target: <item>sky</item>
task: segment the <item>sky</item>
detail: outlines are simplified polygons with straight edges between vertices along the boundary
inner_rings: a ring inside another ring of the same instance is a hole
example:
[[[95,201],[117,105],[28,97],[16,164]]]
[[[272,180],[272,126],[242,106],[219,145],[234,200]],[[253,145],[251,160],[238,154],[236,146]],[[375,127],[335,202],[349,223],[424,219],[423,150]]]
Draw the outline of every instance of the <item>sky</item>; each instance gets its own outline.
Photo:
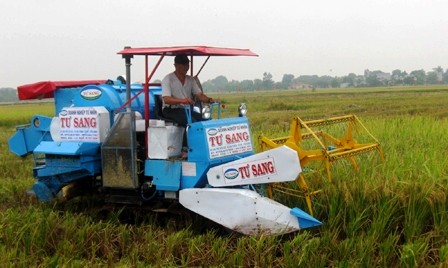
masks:
[[[229,80],[262,79],[264,71],[271,73],[274,81],[281,81],[283,74],[343,76],[350,73],[363,74],[365,69],[391,72],[396,69],[409,72],[421,69],[429,71],[438,66],[448,69],[448,1],[444,0],[278,0],[274,1],[262,0],[254,1],[232,0],[26,0],[0,0],[0,87],[16,87],[20,85],[42,81],[113,79],[125,73],[124,60],[116,53],[125,46],[137,47],[199,45],[250,49],[260,57],[229,57],[211,58],[200,75],[201,82],[223,75]],[[132,81],[144,81],[144,70],[143,57],[136,57],[132,63]],[[153,79],[160,79],[173,70],[173,58],[164,59]],[[155,64],[156,58],[150,58],[150,68]]]

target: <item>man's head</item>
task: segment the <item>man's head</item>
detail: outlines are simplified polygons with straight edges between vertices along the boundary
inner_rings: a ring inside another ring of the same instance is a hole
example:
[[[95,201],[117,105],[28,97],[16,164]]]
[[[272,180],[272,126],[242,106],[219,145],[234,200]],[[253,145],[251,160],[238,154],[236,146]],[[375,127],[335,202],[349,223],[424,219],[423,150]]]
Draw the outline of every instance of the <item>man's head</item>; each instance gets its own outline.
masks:
[[[175,64],[188,65],[190,61],[187,55],[185,54],[179,54],[175,56],[174,62]]]

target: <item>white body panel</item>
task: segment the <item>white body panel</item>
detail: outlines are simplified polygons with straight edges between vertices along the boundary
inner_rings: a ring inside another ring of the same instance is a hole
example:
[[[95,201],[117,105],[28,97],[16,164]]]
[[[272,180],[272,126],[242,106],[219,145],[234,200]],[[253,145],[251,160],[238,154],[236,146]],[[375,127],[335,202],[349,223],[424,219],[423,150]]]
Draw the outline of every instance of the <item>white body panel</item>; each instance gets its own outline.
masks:
[[[50,133],[53,140],[60,142],[67,141],[90,142],[97,142],[95,143],[103,142],[110,128],[110,119],[108,110],[102,106],[95,107],[67,107],[61,110],[57,117],[53,118],[50,125]]]
[[[241,153],[252,152],[253,150],[251,137],[249,129],[249,125],[246,121],[245,123],[230,124],[225,126],[220,126],[218,127],[212,126],[205,129],[206,135],[209,151],[209,158],[214,159]]]
[[[181,190],[179,196],[179,200],[182,205],[188,209],[224,226],[228,228],[246,235],[257,234],[280,234],[292,232],[300,229],[298,218],[290,214],[291,209],[271,199],[261,196],[252,190],[238,189],[208,188],[193,188]]]
[[[288,181],[292,181],[296,179],[302,171],[300,165],[299,159],[296,151],[293,150],[286,146],[283,146],[273,149],[221,165],[212,168],[207,172],[208,183],[214,187],[219,187],[241,185],[279,182]]]

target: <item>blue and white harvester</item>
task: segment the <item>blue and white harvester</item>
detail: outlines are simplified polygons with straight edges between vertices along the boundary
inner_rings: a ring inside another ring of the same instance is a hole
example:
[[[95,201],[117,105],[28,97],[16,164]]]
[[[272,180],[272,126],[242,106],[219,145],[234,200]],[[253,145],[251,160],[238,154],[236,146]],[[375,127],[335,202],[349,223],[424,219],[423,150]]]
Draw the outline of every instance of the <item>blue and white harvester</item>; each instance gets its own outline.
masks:
[[[30,124],[17,127],[17,131],[9,140],[10,151],[20,156],[34,155],[33,174],[36,180],[32,190],[40,201],[49,201],[60,195],[63,188],[76,185],[91,189],[105,198],[108,202],[151,206],[156,203],[179,203],[184,207],[241,234],[281,234],[321,225],[319,221],[298,208],[289,208],[257,192],[255,185],[294,180],[302,173],[297,152],[284,146],[256,154],[253,147],[249,122],[246,116],[246,105],[240,105],[238,117],[220,119],[220,105],[216,103],[210,106],[199,104],[205,121],[191,123],[185,129],[163,119],[161,112],[161,86],[149,82],[163,59],[181,53],[189,55],[192,63],[199,56],[205,56],[205,60],[199,72],[211,56],[258,56],[249,50],[200,46],[177,47],[125,48],[117,53],[125,59],[126,73],[115,80],[97,81],[74,81],[40,82],[19,87],[19,99],[54,97],[55,117],[36,115],[32,117]],[[145,57],[145,83],[131,84],[131,60],[138,55]],[[187,131],[188,145],[188,158],[180,158],[183,131]],[[150,55],[159,57],[153,70],[149,72],[148,64]],[[196,108],[187,106],[186,111],[188,116]],[[217,117],[212,120],[213,108]]]

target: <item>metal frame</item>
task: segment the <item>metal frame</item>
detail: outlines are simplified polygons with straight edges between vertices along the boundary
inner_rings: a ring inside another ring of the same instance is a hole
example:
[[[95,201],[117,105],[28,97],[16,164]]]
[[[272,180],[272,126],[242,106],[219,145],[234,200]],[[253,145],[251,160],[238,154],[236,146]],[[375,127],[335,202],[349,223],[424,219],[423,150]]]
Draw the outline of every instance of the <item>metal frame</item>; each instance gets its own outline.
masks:
[[[145,97],[144,117],[145,121],[145,134],[148,128],[150,115],[149,110],[150,105],[149,98],[149,83],[165,56],[174,56],[180,54],[186,54],[190,55],[191,61],[190,73],[193,77],[194,67],[194,56],[207,56],[207,58],[199,70],[195,77],[198,76],[211,56],[258,56],[258,55],[247,49],[222,48],[218,47],[198,46],[187,46],[165,47],[132,48],[127,46],[116,54],[121,54],[125,60],[126,76],[126,103],[117,110],[122,110],[125,106],[129,113],[132,100],[144,91]],[[143,90],[139,92],[131,99],[131,60],[136,55],[145,56],[145,81]],[[159,56],[159,59],[149,75],[149,56]],[[145,138],[145,146],[147,149],[148,143],[147,138]]]

